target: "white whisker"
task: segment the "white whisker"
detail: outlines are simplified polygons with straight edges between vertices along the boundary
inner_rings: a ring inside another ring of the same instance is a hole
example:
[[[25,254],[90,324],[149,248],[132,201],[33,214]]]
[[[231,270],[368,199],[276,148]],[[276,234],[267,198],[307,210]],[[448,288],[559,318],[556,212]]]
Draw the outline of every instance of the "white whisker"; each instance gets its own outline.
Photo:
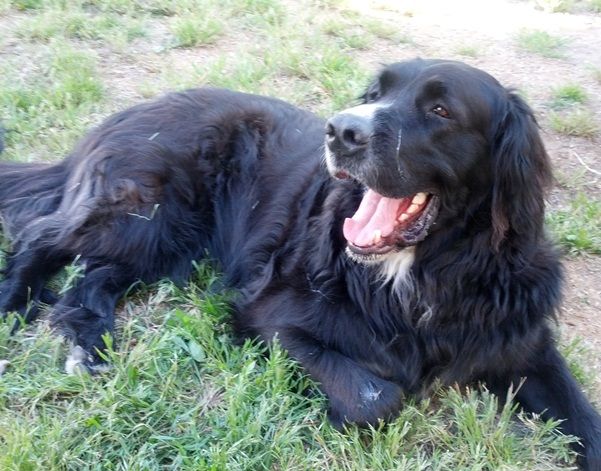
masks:
[[[398,132],[396,150],[396,151],[397,156],[399,152],[401,147],[402,139],[402,128],[400,128]]]

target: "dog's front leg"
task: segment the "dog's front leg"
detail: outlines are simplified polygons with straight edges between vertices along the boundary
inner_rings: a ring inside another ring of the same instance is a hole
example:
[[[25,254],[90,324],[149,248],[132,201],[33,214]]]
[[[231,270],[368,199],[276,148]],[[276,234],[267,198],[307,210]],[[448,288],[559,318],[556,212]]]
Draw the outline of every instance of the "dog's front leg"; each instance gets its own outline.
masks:
[[[328,417],[335,427],[341,429],[346,424],[352,423],[360,426],[377,425],[380,420],[389,421],[397,415],[403,403],[403,391],[400,385],[382,378],[363,367],[352,359],[335,350],[324,345],[304,330],[297,328],[278,329],[277,334],[281,344],[291,356],[300,362],[305,369],[319,384],[322,391],[328,396],[329,402]]]
[[[583,469],[590,471],[601,471],[601,417],[583,394],[580,387],[572,376],[564,360],[554,346],[549,345],[533,355],[530,368],[513,376],[511,380],[515,386],[525,377],[524,383],[517,393],[516,398],[525,410],[539,414],[546,419],[554,418],[563,420],[560,427],[564,433],[570,434],[579,438],[580,444],[575,444],[575,449],[581,454],[580,463]]]
[[[112,337],[114,326],[114,313],[117,302],[135,280],[130,268],[122,264],[111,263],[105,260],[84,259],[80,262],[84,268],[84,273],[55,305],[53,313],[53,323],[73,344],[73,348],[67,360],[65,368],[68,373],[83,371],[94,373],[104,371],[107,366],[102,355],[106,349],[105,336]]]

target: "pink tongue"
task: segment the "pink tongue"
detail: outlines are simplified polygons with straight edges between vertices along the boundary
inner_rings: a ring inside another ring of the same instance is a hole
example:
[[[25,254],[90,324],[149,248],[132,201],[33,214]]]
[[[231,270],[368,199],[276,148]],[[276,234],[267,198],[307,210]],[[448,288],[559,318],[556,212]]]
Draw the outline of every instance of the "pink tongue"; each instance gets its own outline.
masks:
[[[368,190],[364,196],[358,209],[352,218],[346,218],[343,228],[343,233],[347,241],[358,247],[373,245],[374,235],[376,231],[380,231],[382,237],[389,235],[394,229],[399,208],[406,199],[397,199],[387,198],[379,194],[372,190]]]

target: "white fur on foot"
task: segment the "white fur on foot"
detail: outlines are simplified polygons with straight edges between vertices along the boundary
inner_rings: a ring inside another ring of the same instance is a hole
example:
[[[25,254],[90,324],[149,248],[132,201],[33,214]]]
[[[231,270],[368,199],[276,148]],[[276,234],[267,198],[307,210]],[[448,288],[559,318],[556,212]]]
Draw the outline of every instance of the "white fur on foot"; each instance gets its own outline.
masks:
[[[11,363],[7,360],[0,360],[0,376],[2,376],[5,372],[10,364]]]
[[[70,353],[65,362],[65,370],[67,374],[72,375],[87,373],[97,374],[108,372],[111,368],[107,363],[93,363],[94,359],[91,354],[88,354],[81,346],[77,345],[71,348]]]
[[[91,359],[87,352],[83,348],[76,344],[71,350],[69,355],[66,360],[65,365],[65,369],[66,373],[70,375],[74,375],[83,373],[87,373],[88,370],[85,364],[86,361],[90,361]]]

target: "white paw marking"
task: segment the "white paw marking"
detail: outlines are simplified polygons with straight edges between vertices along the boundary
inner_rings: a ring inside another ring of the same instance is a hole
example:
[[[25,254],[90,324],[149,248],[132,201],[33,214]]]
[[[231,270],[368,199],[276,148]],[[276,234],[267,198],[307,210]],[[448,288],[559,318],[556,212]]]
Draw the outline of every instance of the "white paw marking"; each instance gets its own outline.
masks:
[[[89,354],[80,346],[76,344],[71,350],[69,355],[66,360],[65,365],[65,370],[67,374],[71,375],[75,375],[83,373],[87,373],[87,368],[84,363],[91,360]]]

